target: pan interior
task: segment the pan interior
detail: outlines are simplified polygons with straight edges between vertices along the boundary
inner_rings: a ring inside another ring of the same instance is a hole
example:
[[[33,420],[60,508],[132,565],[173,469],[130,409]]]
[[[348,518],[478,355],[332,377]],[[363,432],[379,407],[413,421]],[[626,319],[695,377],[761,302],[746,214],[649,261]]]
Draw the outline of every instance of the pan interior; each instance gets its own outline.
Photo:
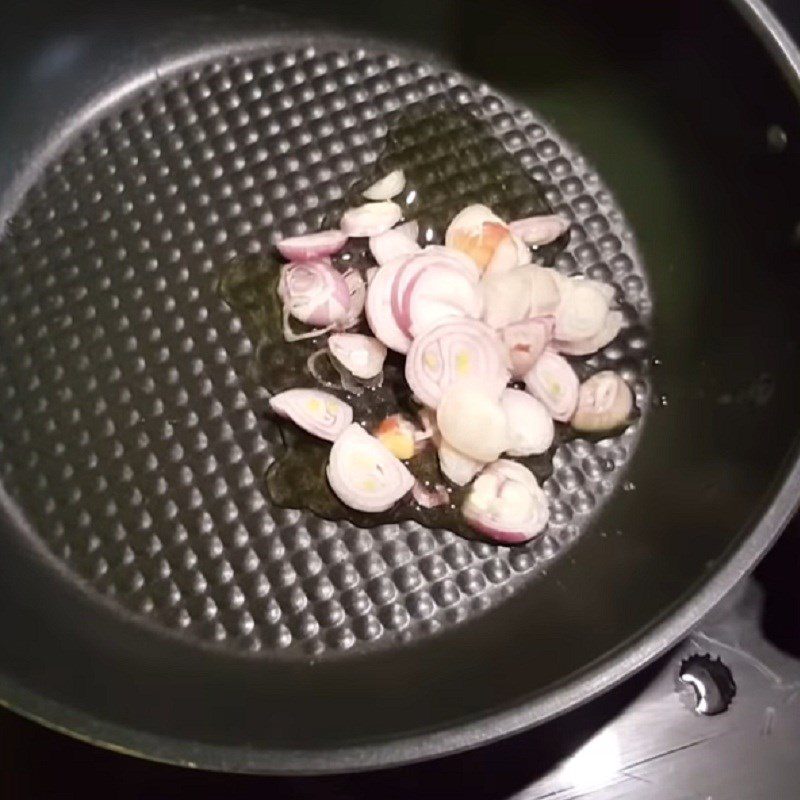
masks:
[[[2,483],[43,546],[89,594],[187,639],[241,652],[308,658],[411,641],[485,612],[546,571],[548,563],[590,526],[595,512],[619,485],[644,421],[640,420],[620,436],[600,442],[577,440],[558,447],[547,487],[553,519],[546,533],[526,547],[501,548],[407,522],[366,529],[271,505],[263,481],[279,442],[275,429],[264,418],[266,391],[249,377],[255,347],[241,321],[221,299],[216,286],[221,266],[236,257],[267,252],[277,238],[319,228],[326,213],[374,163],[395,117],[405,107],[440,97],[487,123],[492,135],[546,190],[550,205],[573,219],[570,243],[556,261],[557,269],[614,283],[627,326],[617,341],[589,361],[592,369],[615,368],[634,384],[640,409],[649,404],[646,351],[652,299],[632,234],[609,189],[576,150],[534,112],[455,72],[387,53],[366,52],[354,42],[352,49],[316,48],[250,51],[201,64],[142,90],[84,129],[32,187],[0,244],[4,278],[0,295],[0,390],[4,407],[0,440]],[[467,180],[494,182],[491,162],[464,170]]]

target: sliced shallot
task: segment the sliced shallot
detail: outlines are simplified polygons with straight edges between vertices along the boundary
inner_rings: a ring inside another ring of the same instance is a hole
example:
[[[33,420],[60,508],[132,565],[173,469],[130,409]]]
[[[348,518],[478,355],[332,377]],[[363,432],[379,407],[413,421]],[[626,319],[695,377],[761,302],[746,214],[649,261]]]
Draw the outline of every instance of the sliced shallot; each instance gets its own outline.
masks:
[[[463,272],[465,276],[478,283],[483,273],[474,260],[464,253],[451,247],[439,245],[427,245],[423,251],[426,255],[431,256],[436,255],[441,259],[441,263],[445,264]]]
[[[468,484],[483,467],[484,463],[471,458],[453,448],[445,441],[441,441],[438,448],[439,465],[443,475],[454,484],[461,486]]]
[[[362,192],[368,202],[344,212],[339,229],[286,238],[276,246],[289,261],[281,270],[278,292],[283,304],[284,333],[289,342],[333,331],[326,346],[311,353],[307,365],[319,384],[360,394],[381,384],[387,347],[406,354],[405,373],[409,387],[421,405],[418,422],[395,412],[384,418],[372,434],[353,422],[353,408],[338,397],[318,389],[291,389],[269,399],[271,408],[313,435],[333,442],[326,471],[332,491],[350,508],[371,513],[386,511],[410,491],[419,507],[434,508],[452,502],[448,487],[416,479],[401,461],[412,459],[424,449],[436,447],[442,473],[451,482],[463,487],[475,479],[461,509],[469,525],[497,543],[511,544],[529,540],[548,524],[548,501],[532,472],[500,454],[521,458],[545,453],[554,444],[555,420],[571,423],[577,431],[610,431],[628,422],[634,409],[633,391],[616,372],[602,371],[582,384],[562,354],[587,355],[607,345],[625,324],[622,312],[613,308],[615,287],[581,275],[570,277],[532,263],[535,250],[569,232],[570,222],[554,213],[506,223],[487,206],[475,204],[462,209],[447,227],[444,245],[421,246],[417,221],[402,223],[403,208],[393,201],[407,186],[403,170],[394,170]],[[369,237],[369,249],[379,266],[361,265],[338,271],[329,257],[343,249],[348,237]],[[344,332],[358,324],[364,311],[373,336]],[[290,328],[290,316],[313,329],[297,333]],[[435,240],[437,233],[430,227],[420,236],[424,244]],[[526,391],[507,387],[512,376],[525,382]]]
[[[446,487],[438,483],[432,487],[428,487],[417,480],[412,488],[412,496],[419,506],[426,508],[434,508],[444,505],[449,502],[450,497]]]
[[[472,261],[461,254],[446,247],[425,247],[421,252],[408,257],[398,270],[392,285],[391,296],[392,313],[401,330],[410,338],[415,338],[426,328],[451,317],[480,317],[482,299],[478,290],[479,271]]]
[[[282,315],[282,328],[284,337],[286,341],[291,343],[320,336],[332,330],[334,326],[330,324],[323,327],[315,328],[300,332],[293,330],[290,319],[290,314],[288,309],[284,304]]]
[[[578,285],[587,285],[592,287],[604,297],[609,305],[612,305],[616,299],[616,290],[614,285],[601,280],[593,279],[587,277],[581,274],[575,274],[568,277],[563,275],[554,269],[550,270],[558,282],[560,290],[568,290],[572,287]]]
[[[478,286],[461,271],[450,266],[429,263],[419,270],[407,284],[399,304],[399,313],[395,317],[413,339],[426,330],[450,318],[465,317],[475,319],[480,317],[483,305]],[[405,270],[414,270],[416,260],[430,259],[423,253],[406,265]],[[398,275],[398,285],[402,279]]]
[[[561,301],[560,283],[566,279],[553,269],[534,266],[527,268],[530,281],[530,316],[535,317],[555,315]]]
[[[387,353],[385,345],[373,337],[354,333],[338,333],[330,336],[328,340],[328,346],[333,357],[351,373],[357,377],[366,380],[373,378],[381,372]]]
[[[417,222],[411,222],[380,234],[369,239],[369,247],[372,254],[380,266],[402,257],[412,255],[422,250],[416,240],[416,233],[412,233],[417,227]]]
[[[409,338],[413,338],[410,332],[410,321],[408,311],[408,295],[418,276],[427,267],[427,260],[417,256],[408,256],[402,262],[396,272],[392,282],[390,294],[391,298],[391,309],[393,317],[401,329]]]
[[[610,311],[602,328],[595,336],[570,342],[554,340],[552,344],[553,348],[563,354],[573,356],[583,356],[592,354],[603,348],[616,338],[620,331],[624,322],[624,317],[621,311],[613,310]]]
[[[553,321],[551,317],[538,317],[506,326],[501,332],[501,338],[508,351],[509,360],[513,377],[521,380],[528,373],[544,351],[552,337]]]
[[[402,211],[399,205],[390,201],[368,203],[361,206],[349,209],[342,215],[341,226],[342,231],[350,237],[373,237],[390,230],[402,218]]]
[[[284,239],[277,244],[277,248],[282,255],[290,261],[306,261],[335,254],[344,247],[348,237],[340,230],[328,230]]]
[[[604,296],[609,304],[613,303],[616,298],[616,290],[613,284],[611,284],[598,280],[586,279]]]
[[[517,265],[522,266],[527,265],[532,263],[532,255],[530,247],[518,236],[512,232],[511,234],[511,238],[514,243],[517,250]]]
[[[547,451],[553,443],[555,430],[552,418],[542,403],[531,395],[518,389],[508,388],[501,394],[500,402],[506,416],[508,439],[508,445],[505,451],[509,455],[522,457],[541,454]]]
[[[480,269],[484,269],[488,266],[501,242],[508,237],[509,231],[504,222],[486,206],[477,204],[466,207],[454,217],[447,229],[445,237],[445,245],[465,253],[475,262]]]
[[[495,275],[505,273],[526,262],[520,261],[522,251],[518,245],[519,240],[515,237],[508,233],[500,239],[486,267],[485,275]],[[530,258],[530,252],[525,248],[529,262]]]
[[[469,319],[459,319],[445,322],[430,329],[414,340],[409,350],[405,367],[406,380],[415,395],[422,404],[436,409],[444,392],[452,385],[466,380],[479,384],[490,397],[497,399],[508,382],[509,374],[505,350],[496,333],[482,322]]]
[[[509,224],[510,231],[521,238],[527,245],[538,246],[548,244],[558,238],[569,229],[571,223],[559,216],[554,214],[529,217],[514,221]]]
[[[571,421],[572,426],[578,431],[596,432],[613,430],[622,426],[629,420],[634,406],[633,395],[629,386],[621,377],[612,371],[603,371],[594,375],[580,386],[577,407]]]
[[[270,398],[269,404],[273,411],[282,416],[290,419],[297,425],[313,435],[329,441],[335,441],[352,422],[353,412],[350,406],[331,394],[313,389],[290,389]]]
[[[347,286],[350,300],[348,311],[343,321],[339,324],[334,326],[344,329],[348,329],[354,326],[359,322],[365,306],[367,288],[363,278],[357,270],[353,269],[347,269],[342,275]]]
[[[402,460],[407,460],[413,457],[417,451],[417,430],[414,424],[400,414],[393,414],[383,420],[379,425],[374,435],[393,455]]]
[[[396,320],[392,308],[392,294],[395,280],[403,265],[403,261],[389,263],[380,267],[373,276],[368,288],[365,308],[368,322],[373,334],[390,349],[403,353],[408,352],[411,342],[410,337],[401,329]]]
[[[327,259],[319,259],[314,261],[286,264],[282,269],[278,290],[286,312],[306,324],[318,326],[329,326],[345,320],[350,308],[350,292],[345,278],[338,272]]]
[[[419,224],[417,220],[411,220],[398,226],[394,230],[406,236],[411,241],[418,242],[419,232]]]
[[[354,509],[373,513],[387,510],[412,489],[415,480],[406,467],[380,442],[357,424],[352,424],[337,438],[331,450],[326,472],[331,489],[344,504]]]
[[[406,182],[404,172],[398,169],[391,172],[374,183],[363,192],[363,196],[369,200],[374,201],[382,201],[389,200],[402,192]]]
[[[484,303],[483,314],[484,321],[491,327],[495,329],[500,329],[524,319],[528,316],[530,305],[530,270],[525,268],[519,268],[500,274],[487,275],[481,282]]]
[[[547,497],[530,471],[518,462],[502,459],[487,466],[475,481],[461,509],[469,525],[495,542],[503,544],[514,544],[527,541],[545,529],[549,519],[549,510]]]
[[[561,341],[571,342],[596,336],[603,328],[609,312],[609,302],[601,291],[590,281],[574,278],[560,284],[561,301],[555,314],[554,337]]]
[[[485,463],[495,460],[507,448],[508,442],[506,415],[497,398],[488,394],[477,384],[466,382],[451,386],[443,395],[437,409],[437,422],[439,431],[443,439],[455,449],[469,457]]]
[[[579,380],[571,366],[563,357],[549,350],[545,350],[524,378],[527,390],[542,403],[555,420],[566,422],[572,417],[577,404],[579,385]]]

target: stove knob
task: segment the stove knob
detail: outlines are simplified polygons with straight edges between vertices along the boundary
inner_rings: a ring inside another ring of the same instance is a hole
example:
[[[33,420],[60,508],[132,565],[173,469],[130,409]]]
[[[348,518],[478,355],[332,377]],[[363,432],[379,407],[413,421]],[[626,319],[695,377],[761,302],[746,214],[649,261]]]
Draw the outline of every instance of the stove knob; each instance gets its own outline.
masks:
[[[695,712],[700,715],[711,716],[722,713],[728,709],[736,693],[736,686],[730,669],[718,658],[713,658],[709,655],[695,654],[685,659],[681,664],[678,677],[681,687],[691,687],[694,699],[692,705]]]

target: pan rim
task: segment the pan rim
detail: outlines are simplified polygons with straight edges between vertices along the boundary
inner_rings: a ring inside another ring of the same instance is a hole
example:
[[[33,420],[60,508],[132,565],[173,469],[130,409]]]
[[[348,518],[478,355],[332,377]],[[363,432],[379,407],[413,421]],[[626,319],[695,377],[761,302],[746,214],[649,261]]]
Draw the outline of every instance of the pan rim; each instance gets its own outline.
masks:
[[[757,563],[783,530],[800,504],[800,461],[795,461],[783,476],[769,506],[742,543],[725,560],[712,576],[703,580],[701,588],[687,590],[676,605],[613,651],[563,683],[509,708],[473,718],[439,730],[371,744],[324,750],[248,750],[243,748],[197,742],[144,732],[103,720],[49,698],[40,697],[6,675],[0,673],[0,706],[53,730],[112,751],[166,764],[224,772],[283,775],[316,775],[386,768],[449,755],[491,743],[536,726],[591,700],[614,687],[662,655],[710,611]],[[782,71],[793,92],[800,101],[800,50],[763,0],[729,0],[734,8],[742,15]]]

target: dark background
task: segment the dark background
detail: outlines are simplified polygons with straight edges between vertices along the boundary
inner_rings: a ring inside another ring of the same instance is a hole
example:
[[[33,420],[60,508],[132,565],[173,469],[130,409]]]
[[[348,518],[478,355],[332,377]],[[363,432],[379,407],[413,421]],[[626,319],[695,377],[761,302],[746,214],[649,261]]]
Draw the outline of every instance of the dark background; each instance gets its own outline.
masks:
[[[199,773],[146,762],[101,750],[50,731],[7,712],[0,712],[0,798],[80,797],[87,791],[106,792],[113,798],[173,797],[191,794],[198,797],[342,798],[375,797],[382,799],[437,796],[473,798],[504,798],[527,786],[563,756],[574,750],[590,733],[634,697],[658,669],[657,665],[585,708],[577,710],[537,731],[535,757],[531,754],[531,735],[523,735],[475,752],[417,766],[366,775],[309,779],[279,779]],[[795,624],[800,608],[800,523],[796,519],[755,573],[767,593],[763,621],[765,635],[780,648],[800,658],[800,643]],[[25,46],[25,38],[38,36],[50,5],[34,0],[4,12],[8,26],[16,15],[29,21],[18,29],[26,32],[17,42],[3,41],[4,47]],[[800,2],[796,0],[773,0],[771,4],[788,28],[800,37]]]

